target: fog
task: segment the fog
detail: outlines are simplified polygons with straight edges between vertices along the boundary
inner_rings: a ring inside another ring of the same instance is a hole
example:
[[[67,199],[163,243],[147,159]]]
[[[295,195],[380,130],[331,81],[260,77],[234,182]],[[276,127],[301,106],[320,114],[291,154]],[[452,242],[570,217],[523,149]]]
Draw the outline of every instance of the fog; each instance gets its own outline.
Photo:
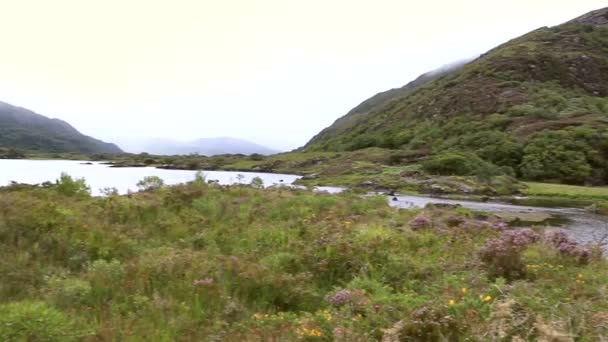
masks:
[[[280,0],[205,1],[199,0],[117,0],[95,1],[75,0],[1,1],[0,40],[3,44],[0,59],[0,100],[31,109],[41,114],[66,120],[84,133],[111,142],[147,138],[165,138],[185,141],[208,137],[225,136],[248,139],[275,149],[286,150],[301,146],[322,129],[362,101],[378,92],[404,85],[421,74],[456,61],[470,58],[536,28],[555,25],[606,5],[605,0],[581,0],[573,1],[525,0],[497,1],[484,0],[442,1],[367,0],[300,1]]]

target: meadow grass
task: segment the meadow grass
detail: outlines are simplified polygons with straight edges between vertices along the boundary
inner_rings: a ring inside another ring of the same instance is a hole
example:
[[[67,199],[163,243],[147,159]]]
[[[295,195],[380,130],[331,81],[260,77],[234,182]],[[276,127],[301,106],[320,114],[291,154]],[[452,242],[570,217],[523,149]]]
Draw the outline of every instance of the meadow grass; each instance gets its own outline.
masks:
[[[0,189],[0,340],[5,341],[146,341],[364,341],[548,339],[558,336],[594,341],[608,333],[608,267],[597,252],[582,257],[576,253],[582,246],[557,247],[542,239],[521,240],[517,231],[505,230],[505,224],[498,217],[457,209],[397,210],[388,206],[384,197],[362,197],[352,194],[331,195],[286,188],[259,189],[245,185],[231,186],[206,185],[203,178],[186,185],[149,187],[144,191],[123,196],[90,197],[80,183],[63,177],[57,186],[40,187],[14,186]]]
[[[531,196],[560,197],[565,197],[577,199],[593,199],[608,200],[608,187],[596,187],[580,186],[560,184],[541,183],[531,182],[525,182],[528,188],[524,190],[525,194]]]

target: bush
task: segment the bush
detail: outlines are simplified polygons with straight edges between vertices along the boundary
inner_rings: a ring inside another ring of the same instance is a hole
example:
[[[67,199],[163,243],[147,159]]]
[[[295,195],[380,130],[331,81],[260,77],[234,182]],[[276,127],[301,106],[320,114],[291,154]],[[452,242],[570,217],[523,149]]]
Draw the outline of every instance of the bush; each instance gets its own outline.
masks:
[[[496,277],[502,277],[511,280],[521,278],[525,275],[525,266],[521,259],[521,255],[524,249],[529,245],[539,240],[540,235],[530,229],[529,228],[514,230],[506,230],[502,232],[499,238],[488,240],[480,252],[480,258],[488,268],[490,275]]]
[[[143,179],[137,183],[138,188],[142,191],[148,191],[161,188],[164,186],[164,182],[160,177],[156,176],[148,176]]]
[[[475,154],[460,152],[444,152],[433,157],[422,164],[424,170],[429,173],[443,175],[452,175],[469,176],[473,175],[480,176],[485,178],[494,175],[500,174],[502,172],[496,166],[482,160]]]
[[[264,187],[264,183],[261,177],[255,177],[251,180],[250,185],[256,188],[262,188]]]
[[[543,181],[553,181],[571,184],[582,184],[586,182],[592,174],[593,169],[589,162],[587,154],[594,155],[594,149],[588,144],[576,137],[577,131],[547,131],[536,135],[528,144],[524,150],[524,156],[520,168],[520,172],[525,179]]]
[[[547,232],[545,237],[545,241],[554,247],[563,255],[571,257],[576,259],[579,263],[584,264],[588,263],[592,255],[592,250],[590,247],[581,245],[570,237],[565,231],[561,230]]]
[[[57,305],[61,307],[70,307],[83,304],[87,301],[89,296],[91,293],[91,286],[88,281],[75,278],[65,278],[54,276],[49,279],[48,283],[49,295],[52,301]]]
[[[88,186],[83,178],[73,178],[66,173],[62,173],[60,177],[56,182],[56,187],[57,191],[64,195],[69,196],[77,196],[90,195],[90,187]]]
[[[26,301],[11,303],[0,306],[0,341],[74,341],[77,339],[74,332],[74,324],[67,316],[43,302],[37,302]]]

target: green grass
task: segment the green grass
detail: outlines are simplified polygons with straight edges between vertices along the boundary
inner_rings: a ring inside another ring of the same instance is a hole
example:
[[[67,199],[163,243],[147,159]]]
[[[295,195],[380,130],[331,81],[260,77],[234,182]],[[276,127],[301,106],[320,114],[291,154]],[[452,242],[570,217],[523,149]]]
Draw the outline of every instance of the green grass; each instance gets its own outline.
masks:
[[[525,190],[525,194],[531,196],[560,197],[564,197],[576,199],[591,199],[608,200],[608,187],[594,187],[580,186],[557,184],[526,182],[525,184],[529,187]]]
[[[495,276],[495,264],[479,257],[488,240],[501,235],[493,226],[499,219],[460,209],[397,210],[388,206],[385,197],[361,197],[353,194],[327,195],[292,189],[258,189],[247,186],[214,186],[200,181],[178,186],[154,188],[127,196],[89,197],[82,184],[65,177],[55,186],[45,188],[14,186],[0,189],[0,340],[173,341],[376,341],[399,335],[400,340],[482,340],[518,337],[525,340],[548,339],[551,333],[571,335],[581,340],[596,340],[607,333],[608,302],[606,261],[596,256],[587,262],[560,254],[556,248],[539,241],[509,255],[509,267],[521,267],[519,276],[508,280]],[[412,218],[431,220],[419,229],[410,228]]]

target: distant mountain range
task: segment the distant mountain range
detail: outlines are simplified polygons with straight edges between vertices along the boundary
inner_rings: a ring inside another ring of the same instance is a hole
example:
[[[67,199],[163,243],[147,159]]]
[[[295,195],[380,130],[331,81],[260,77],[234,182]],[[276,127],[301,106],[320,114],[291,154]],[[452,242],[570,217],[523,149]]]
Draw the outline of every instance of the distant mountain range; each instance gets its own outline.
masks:
[[[177,155],[198,154],[208,156],[224,154],[245,154],[243,155],[257,154],[268,155],[281,152],[246,140],[227,137],[217,137],[215,138],[205,138],[186,142],[169,139],[160,138],[148,139],[124,139],[118,143],[125,151],[133,153],[139,153],[144,152],[156,155]]]
[[[121,149],[114,144],[104,142],[82,134],[66,122],[58,119],[52,119],[23,108],[0,102],[0,147],[32,151],[49,152],[57,153],[66,152],[95,153],[104,153],[115,154],[122,153]]]

